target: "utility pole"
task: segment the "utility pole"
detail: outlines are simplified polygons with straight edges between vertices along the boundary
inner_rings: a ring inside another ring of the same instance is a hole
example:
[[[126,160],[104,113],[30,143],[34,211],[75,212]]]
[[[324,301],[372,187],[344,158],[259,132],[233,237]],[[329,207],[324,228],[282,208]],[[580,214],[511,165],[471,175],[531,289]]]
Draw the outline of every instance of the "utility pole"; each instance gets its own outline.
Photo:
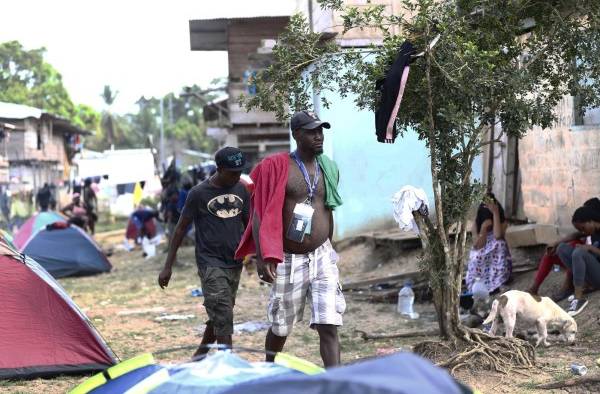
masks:
[[[159,144],[160,154],[159,159],[160,157],[160,168],[163,172],[164,171],[165,167],[165,157],[164,134],[164,116],[163,101],[163,97],[161,97],[160,100],[160,139]]]

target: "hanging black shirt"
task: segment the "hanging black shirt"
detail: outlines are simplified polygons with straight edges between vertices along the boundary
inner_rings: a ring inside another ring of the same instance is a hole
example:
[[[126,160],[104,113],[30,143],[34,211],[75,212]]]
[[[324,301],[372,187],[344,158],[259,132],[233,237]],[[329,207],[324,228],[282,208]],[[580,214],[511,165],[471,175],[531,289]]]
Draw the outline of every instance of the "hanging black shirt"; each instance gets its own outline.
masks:
[[[385,78],[377,81],[376,88],[380,93],[380,101],[375,113],[375,117],[377,141],[385,144],[386,138],[387,126],[393,113],[394,107],[397,100],[400,88],[400,84],[405,67],[409,66],[412,60],[412,55],[415,51],[414,46],[406,40],[402,45],[394,62],[386,74]],[[393,134],[392,143],[398,135],[394,119],[393,126]]]

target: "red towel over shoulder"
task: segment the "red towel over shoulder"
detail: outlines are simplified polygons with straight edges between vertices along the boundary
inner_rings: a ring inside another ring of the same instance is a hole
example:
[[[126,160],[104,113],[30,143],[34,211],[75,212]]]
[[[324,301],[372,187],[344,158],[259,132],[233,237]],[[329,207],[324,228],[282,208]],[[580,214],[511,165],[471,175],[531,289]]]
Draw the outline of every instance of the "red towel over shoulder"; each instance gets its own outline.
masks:
[[[256,255],[255,243],[252,232],[252,226],[254,215],[258,215],[260,222],[259,236],[262,256],[265,261],[283,262],[283,219],[282,214],[289,168],[289,153],[279,153],[266,158],[251,172],[250,176],[254,184],[254,191],[252,195],[250,220],[235,255],[235,259],[242,259],[249,255]]]

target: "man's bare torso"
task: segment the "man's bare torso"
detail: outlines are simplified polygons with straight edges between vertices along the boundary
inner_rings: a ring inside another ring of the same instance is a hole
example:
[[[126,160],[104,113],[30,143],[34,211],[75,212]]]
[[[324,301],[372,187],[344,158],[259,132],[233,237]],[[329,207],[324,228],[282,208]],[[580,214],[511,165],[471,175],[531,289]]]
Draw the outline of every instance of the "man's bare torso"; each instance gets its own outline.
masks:
[[[295,242],[287,239],[286,234],[288,228],[292,220],[294,207],[298,203],[303,203],[306,199],[308,195],[308,188],[305,180],[296,162],[290,156],[289,161],[289,172],[286,187],[286,192],[283,210],[283,244],[285,253],[305,254],[313,251],[323,244],[329,237],[332,225],[331,216],[331,211],[325,207],[325,188],[324,179],[322,171],[312,203],[314,210],[310,235],[306,234],[302,243]],[[311,181],[314,179],[315,169],[315,165],[306,165]]]

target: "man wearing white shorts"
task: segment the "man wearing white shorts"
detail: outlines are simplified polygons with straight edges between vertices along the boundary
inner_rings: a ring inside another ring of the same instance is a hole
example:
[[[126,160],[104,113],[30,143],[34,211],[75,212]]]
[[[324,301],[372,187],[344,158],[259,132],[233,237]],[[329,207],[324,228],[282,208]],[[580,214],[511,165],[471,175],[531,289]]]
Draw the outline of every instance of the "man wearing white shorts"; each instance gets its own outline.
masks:
[[[329,240],[314,251],[307,254],[295,254],[285,253],[283,262],[277,265],[276,276],[271,292],[268,310],[268,317],[272,325],[271,329],[274,335],[285,337],[290,334],[295,323],[303,320],[303,316],[306,302],[308,301],[311,313],[310,326],[323,325],[342,326],[342,315],[345,309],[345,301],[339,284],[338,257]]]
[[[329,123],[320,121],[312,112],[300,111],[293,116],[291,122],[292,135],[297,144],[297,150],[290,154],[277,154],[266,158],[253,171],[255,187],[253,202],[252,234],[253,242],[248,242],[249,236],[243,239],[237,253],[250,253],[255,248],[257,259],[257,269],[260,279],[273,283],[266,315],[272,324],[266,338],[267,361],[274,361],[274,352],[280,352],[295,323],[301,321],[307,300],[311,311],[310,326],[318,332],[320,340],[320,353],[326,368],[340,364],[340,349],[337,328],[342,325],[342,315],[345,309],[345,302],[339,282],[338,257],[330,242],[333,232],[333,219],[332,210],[341,203],[337,188],[339,173],[336,164],[323,154],[323,128],[330,128]]]

